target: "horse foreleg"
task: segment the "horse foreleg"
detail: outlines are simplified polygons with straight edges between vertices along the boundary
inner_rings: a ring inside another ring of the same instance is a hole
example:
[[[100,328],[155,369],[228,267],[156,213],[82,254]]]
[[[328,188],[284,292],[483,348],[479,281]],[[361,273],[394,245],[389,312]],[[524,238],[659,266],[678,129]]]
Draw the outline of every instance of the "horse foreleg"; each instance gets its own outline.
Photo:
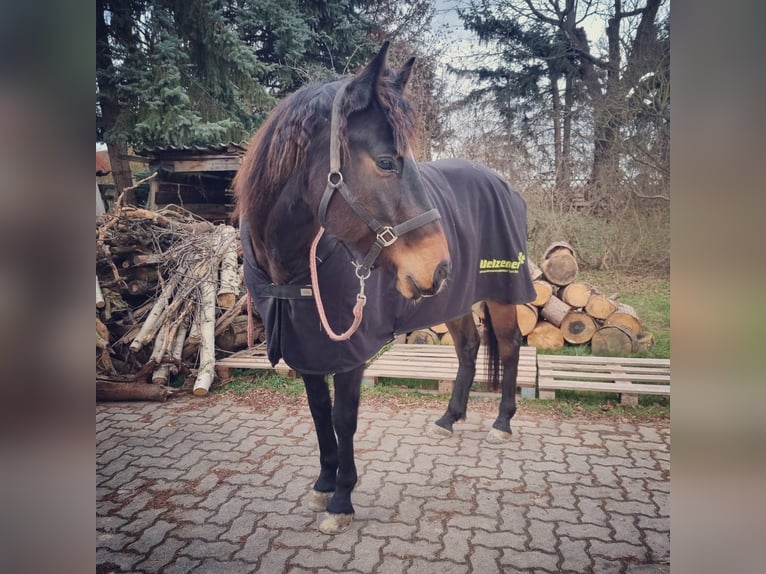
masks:
[[[470,390],[475,376],[476,366],[476,360],[480,343],[478,332],[471,313],[460,318],[446,323],[454,342],[459,365],[450,400],[446,411],[443,416],[435,422],[435,434],[442,436],[451,436],[453,428],[453,423],[465,418]]]
[[[502,304],[488,301],[487,306],[492,318],[493,326],[498,343],[498,348],[503,371],[501,382],[501,398],[498,415],[487,437],[487,442],[498,443],[509,441],[512,433],[510,423],[516,411],[516,393],[518,368],[521,340],[521,335],[518,327],[515,305]]]
[[[338,447],[332,420],[332,405],[328,385],[324,376],[320,375],[303,375],[304,385],[306,389],[309,406],[316,430],[320,454],[320,474],[313,487],[308,504],[309,508],[316,511],[325,510],[329,499],[336,488],[336,477],[338,466]]]
[[[354,459],[354,435],[356,431],[362,377],[364,370],[364,364],[352,371],[336,374],[334,378],[335,400],[332,410],[332,423],[337,437],[338,461],[335,491],[327,504],[327,515],[319,527],[320,531],[330,534],[341,533],[349,527],[354,510],[351,500],[351,494],[357,482],[358,477]]]

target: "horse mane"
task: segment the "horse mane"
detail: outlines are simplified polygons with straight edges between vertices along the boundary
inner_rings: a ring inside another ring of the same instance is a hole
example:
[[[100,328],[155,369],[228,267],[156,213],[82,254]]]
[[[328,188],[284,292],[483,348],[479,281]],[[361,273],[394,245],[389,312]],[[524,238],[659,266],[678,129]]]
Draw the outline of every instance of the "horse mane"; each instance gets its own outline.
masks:
[[[272,110],[267,119],[254,136],[233,183],[235,201],[234,222],[239,221],[244,215],[250,221],[254,230],[262,229],[288,182],[297,178],[308,183],[308,148],[324,128],[328,130],[333,98],[342,85],[352,80],[337,80],[328,82],[317,82],[305,86],[284,99]],[[415,111],[403,95],[399,80],[389,67],[379,77],[375,95],[392,129],[398,155],[404,155],[411,150],[415,141]],[[340,122],[341,147],[344,157],[348,157],[346,127],[348,115],[352,112],[348,100],[343,107]]]

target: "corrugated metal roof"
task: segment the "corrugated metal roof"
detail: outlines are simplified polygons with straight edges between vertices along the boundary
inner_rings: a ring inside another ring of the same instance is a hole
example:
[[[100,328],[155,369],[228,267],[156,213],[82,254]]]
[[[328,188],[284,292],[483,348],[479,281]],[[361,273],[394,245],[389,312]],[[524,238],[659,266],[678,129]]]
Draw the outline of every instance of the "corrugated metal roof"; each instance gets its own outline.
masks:
[[[137,155],[147,157],[153,157],[173,155],[192,154],[240,153],[244,154],[247,150],[247,144],[243,142],[241,143],[230,142],[224,143],[205,145],[175,146],[171,145],[148,148],[140,148],[133,151]]]

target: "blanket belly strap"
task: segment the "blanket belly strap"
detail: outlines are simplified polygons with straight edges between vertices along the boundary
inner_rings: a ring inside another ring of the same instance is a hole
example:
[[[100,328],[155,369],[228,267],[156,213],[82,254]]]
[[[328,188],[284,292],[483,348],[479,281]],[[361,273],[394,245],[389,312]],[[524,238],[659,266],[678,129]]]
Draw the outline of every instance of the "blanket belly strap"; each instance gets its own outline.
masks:
[[[274,284],[256,285],[254,295],[260,297],[268,297],[276,299],[311,299],[313,295],[312,285],[302,285],[284,284],[280,285]]]

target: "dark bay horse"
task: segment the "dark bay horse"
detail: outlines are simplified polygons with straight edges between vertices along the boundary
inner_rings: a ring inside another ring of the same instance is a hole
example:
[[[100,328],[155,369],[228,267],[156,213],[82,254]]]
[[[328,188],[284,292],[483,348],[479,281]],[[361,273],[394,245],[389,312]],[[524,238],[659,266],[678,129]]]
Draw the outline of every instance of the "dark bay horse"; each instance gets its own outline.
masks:
[[[398,333],[447,322],[460,363],[449,405],[433,429],[451,436],[453,423],[464,418],[481,341],[471,313],[474,302],[483,301],[491,383],[502,388],[499,412],[487,438],[494,442],[511,440],[510,421],[514,414],[520,339],[515,305],[535,299],[526,260],[526,207],[520,195],[490,169],[462,159],[417,164],[413,157],[414,111],[403,94],[414,60],[393,71],[386,64],[387,43],[376,56],[355,78],[308,85],[280,102],[253,139],[234,183],[245,264],[245,282],[265,325],[269,357],[274,365],[281,357],[303,377],[319,444],[320,471],[310,496],[309,507],[328,512],[319,529],[326,533],[338,533],[349,527],[353,511],[350,494],[357,482],[353,443],[365,362]],[[325,376],[334,374],[334,404]],[[347,329],[345,333],[337,336],[332,329]]]

